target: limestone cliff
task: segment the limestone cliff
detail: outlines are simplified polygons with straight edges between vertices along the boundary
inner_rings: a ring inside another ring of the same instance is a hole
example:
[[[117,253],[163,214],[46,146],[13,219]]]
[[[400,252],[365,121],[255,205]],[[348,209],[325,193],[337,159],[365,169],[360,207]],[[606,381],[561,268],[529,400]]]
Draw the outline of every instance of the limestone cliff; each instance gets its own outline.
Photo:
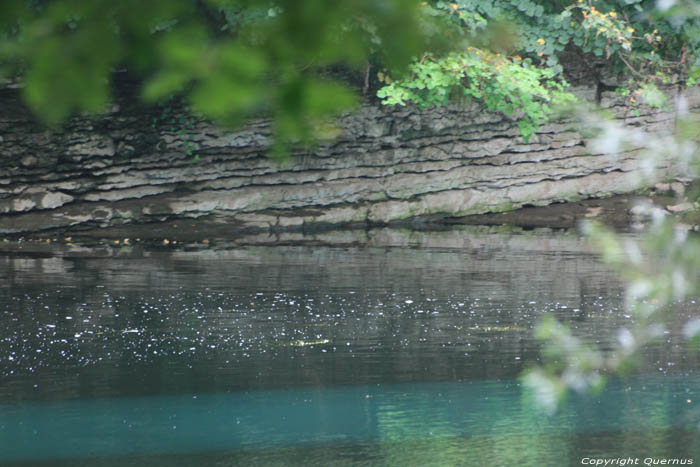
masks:
[[[229,224],[232,230],[284,230],[318,225],[381,224],[428,214],[460,216],[589,197],[602,197],[635,189],[631,173],[638,169],[635,147],[615,156],[595,154],[585,140],[567,121],[545,125],[527,144],[520,137],[516,121],[469,104],[424,110],[367,105],[338,119],[338,134],[333,140],[305,150],[297,149],[289,162],[279,166],[265,154],[271,142],[271,123],[261,118],[235,131],[225,131],[207,122],[178,116],[177,109],[165,117],[160,109],[141,108],[126,85],[107,114],[92,118],[72,118],[59,130],[48,130],[37,123],[20,102],[18,88],[0,88],[0,233],[17,233],[59,228],[90,227],[204,217]],[[603,96],[602,104],[625,122],[655,132],[665,132],[674,125],[674,111],[642,108],[640,116],[633,116],[611,92]],[[580,87],[573,90],[584,100],[595,100],[596,87]],[[685,91],[691,110],[700,107],[700,93]]]

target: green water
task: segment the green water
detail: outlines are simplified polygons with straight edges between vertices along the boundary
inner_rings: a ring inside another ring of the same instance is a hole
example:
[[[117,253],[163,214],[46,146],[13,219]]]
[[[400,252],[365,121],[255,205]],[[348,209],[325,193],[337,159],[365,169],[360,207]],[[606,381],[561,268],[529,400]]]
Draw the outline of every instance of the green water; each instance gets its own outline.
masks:
[[[697,310],[694,302],[684,305],[664,340],[643,351],[638,373],[610,381],[604,392],[595,396],[572,395],[561,411],[550,418],[537,409],[517,379],[521,371],[538,362],[539,348],[530,331],[543,313],[553,313],[577,332],[606,346],[631,318],[623,312],[620,282],[594,259],[577,236],[459,235],[448,233],[423,234],[422,245],[389,245],[380,248],[252,247],[213,252],[147,253],[105,258],[70,256],[42,258],[0,256],[0,465],[123,466],[275,465],[284,466],[380,465],[551,466],[580,465],[583,458],[638,458],[641,466],[648,459],[700,460],[698,433],[700,390],[699,361],[680,336],[680,324]]]
[[[366,462],[394,462],[410,466],[426,450],[435,452],[436,458],[455,463],[490,459],[502,466],[524,454],[543,465],[567,465],[586,455],[586,450],[576,446],[576,441],[607,435],[620,452],[633,450],[640,456],[683,454],[687,458],[699,453],[700,441],[694,436],[693,401],[700,396],[700,381],[686,378],[633,378],[609,384],[603,396],[575,398],[554,417],[542,417],[515,382],[460,382],[312,388],[208,394],[196,396],[161,396],[34,403],[0,407],[0,432],[5,460],[67,460],[73,464],[89,458],[202,453],[237,452],[240,459],[302,446],[312,451],[323,447],[341,451],[357,445],[367,450]],[[614,435],[622,433],[623,444],[614,442]],[[667,439],[664,433],[673,433],[680,438]],[[649,445],[646,438],[660,436]],[[490,446],[486,451],[474,446]],[[387,446],[391,457],[385,458]]]

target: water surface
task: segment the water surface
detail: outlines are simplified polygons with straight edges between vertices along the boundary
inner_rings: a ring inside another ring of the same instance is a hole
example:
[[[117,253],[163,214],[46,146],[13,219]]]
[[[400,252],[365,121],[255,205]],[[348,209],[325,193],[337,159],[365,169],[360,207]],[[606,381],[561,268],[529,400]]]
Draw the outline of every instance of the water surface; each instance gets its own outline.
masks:
[[[691,458],[698,455],[696,399],[700,390],[697,353],[689,352],[678,330],[683,318],[696,311],[693,303],[686,304],[664,340],[644,351],[639,373],[610,382],[602,395],[572,397],[560,413],[550,419],[536,409],[517,379],[522,370],[538,362],[538,347],[531,330],[542,314],[553,313],[580,334],[609,347],[616,330],[631,320],[622,307],[622,284],[589,251],[584,241],[575,235],[537,233],[503,235],[450,231],[414,234],[398,233],[370,246],[346,248],[313,246],[243,247],[212,251],[138,252],[95,258],[72,255],[40,258],[18,255],[0,256],[0,465],[487,465],[575,465],[584,457]]]

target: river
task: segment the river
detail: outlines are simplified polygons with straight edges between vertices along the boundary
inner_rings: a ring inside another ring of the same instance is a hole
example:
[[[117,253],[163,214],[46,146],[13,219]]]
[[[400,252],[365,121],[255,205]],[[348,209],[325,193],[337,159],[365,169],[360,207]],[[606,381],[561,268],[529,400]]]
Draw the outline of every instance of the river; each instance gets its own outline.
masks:
[[[648,459],[700,459],[698,428],[700,386],[698,350],[689,350],[679,331],[683,319],[697,310],[693,301],[682,306],[665,339],[643,350],[637,372],[610,380],[600,395],[572,395],[558,413],[550,417],[537,408],[518,378],[524,370],[540,362],[539,345],[531,333],[538,320],[548,312],[570,325],[576,334],[609,348],[618,329],[633,319],[623,310],[623,282],[605,267],[578,234],[541,231],[507,233],[460,228],[435,232],[379,230],[364,244],[218,245],[214,242],[206,248],[129,248],[103,250],[67,249],[39,255],[17,249],[0,255],[0,465],[7,466],[168,466],[217,465],[275,466],[580,465],[594,459],[637,458],[640,466]]]

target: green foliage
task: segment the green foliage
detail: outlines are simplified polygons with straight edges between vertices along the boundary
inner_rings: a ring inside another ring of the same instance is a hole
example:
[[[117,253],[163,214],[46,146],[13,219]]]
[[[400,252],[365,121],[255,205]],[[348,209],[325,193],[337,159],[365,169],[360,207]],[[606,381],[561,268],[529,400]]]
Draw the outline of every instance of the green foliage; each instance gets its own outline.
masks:
[[[0,79],[22,80],[24,99],[36,114],[49,125],[57,125],[71,115],[83,112],[94,113],[105,109],[111,98],[110,78],[115,70],[124,69],[144,82],[142,97],[152,104],[174,95],[183,96],[193,111],[228,125],[235,125],[252,116],[267,115],[275,117],[279,147],[290,141],[311,141],[316,135],[319,122],[353,106],[358,101],[348,84],[328,75],[325,70],[335,67],[364,69],[371,53],[375,51],[389,67],[407,64],[411,55],[421,51],[425,42],[420,30],[426,21],[417,16],[418,5],[411,0],[365,0],[342,2],[280,0],[266,3],[243,0],[160,0],[156,2],[92,0],[20,0],[0,3]]]
[[[619,273],[627,283],[624,311],[629,319],[624,326],[617,330],[615,345],[601,350],[594,343],[584,341],[593,336],[576,336],[569,328],[550,317],[538,326],[538,336],[543,342],[543,363],[529,371],[524,377],[524,381],[548,411],[553,411],[571,389],[583,391],[598,387],[597,378],[609,374],[620,375],[635,369],[640,348],[656,341],[668,340],[669,328],[681,318],[674,308],[681,302],[693,304],[700,290],[700,238],[678,219],[660,208],[649,204],[635,206],[635,212],[651,223],[639,237],[621,236],[603,226],[591,223],[585,225],[584,232],[601,256],[601,260]],[[637,148],[643,147],[641,167],[650,169],[648,175],[654,177],[656,167],[667,168],[670,163],[682,167],[684,176],[692,180],[697,178],[700,171],[700,155],[697,150],[698,119],[682,116],[678,120],[677,130],[673,137],[642,133],[639,129],[625,128],[591,115],[583,125],[601,128],[601,133],[590,142],[604,152],[615,154],[627,145]],[[700,341],[700,317],[692,316],[682,325],[682,335],[692,347]],[[677,201],[692,210],[685,214],[690,220],[698,215],[700,193],[690,190]]]
[[[469,51],[441,56],[426,54],[412,65],[410,73],[388,78],[380,77],[388,85],[377,93],[386,105],[397,105],[412,101],[420,106],[443,105],[452,99],[465,95],[480,101],[489,109],[523,117],[519,125],[526,140],[551,113],[550,104],[571,102],[571,96],[563,92],[567,83],[560,77],[563,70],[559,56],[576,50],[590,59],[591,74],[597,74],[596,65],[603,65],[611,71],[625,73],[629,78],[627,86],[622,88],[628,105],[635,106],[642,102],[658,107],[666,104],[658,88],[660,84],[687,78],[692,85],[699,74],[696,65],[699,47],[697,36],[690,33],[700,29],[700,23],[696,17],[681,25],[653,10],[654,2],[635,0],[614,1],[536,2],[525,0],[497,0],[490,2],[464,0],[452,3],[442,1],[424,2],[426,13],[432,16],[443,16],[448,19],[448,27],[444,29],[458,49]]]
[[[574,335],[568,327],[549,317],[538,324],[537,337],[544,342],[543,350],[544,364],[528,371],[524,376],[524,382],[531,388],[544,408],[551,414],[564,399],[569,388],[580,392],[599,389],[603,383],[603,375],[628,372],[636,366],[635,356],[640,348],[664,336],[667,323],[672,320],[674,303],[695,295],[700,290],[697,273],[700,262],[700,238],[689,236],[686,230],[672,220],[657,215],[657,219],[641,240],[624,239],[602,225],[590,224],[586,225],[586,233],[601,253],[603,261],[618,271],[628,282],[625,311],[630,315],[629,325],[617,331],[617,345],[604,351]],[[700,337],[700,321],[697,317],[687,322],[684,328],[685,337],[690,340]]]
[[[388,105],[405,105],[406,101],[413,101],[423,108],[433,105],[444,105],[457,95],[467,96],[481,102],[490,110],[501,112],[507,115],[522,115],[519,124],[522,136],[527,141],[534,133],[536,128],[544,122],[552,113],[552,106],[569,104],[575,102],[575,97],[565,91],[566,82],[554,79],[555,72],[551,69],[534,67],[529,60],[522,61],[518,56],[512,58],[470,47],[466,53],[451,54],[439,60],[427,55],[419,62],[410,67],[410,77],[391,83],[379,90],[378,95]]]
[[[355,2],[218,0],[160,0],[156,2],[92,0],[19,0],[0,4],[0,78],[23,80],[25,101],[47,124],[56,125],[72,114],[104,110],[110,99],[110,77],[116,69],[126,69],[143,80],[143,98],[152,104],[172,95],[184,95],[193,111],[233,126],[252,116],[269,115],[275,117],[279,149],[287,142],[308,142],[317,137],[320,122],[355,105],[358,99],[346,82],[327,72],[332,69],[365,70],[369,64],[377,65],[384,75],[395,78],[381,94],[387,104],[414,101],[422,105],[442,105],[451,97],[468,97],[481,101],[490,109],[522,117],[521,130],[526,138],[551,114],[553,104],[567,100],[559,55],[574,49],[606,62],[612,69],[630,74],[628,104],[635,104],[641,94],[650,96],[649,103],[659,103],[651,85],[679,77],[693,83],[700,74],[698,55],[700,22],[692,14],[693,2],[679,3],[663,15],[653,11],[652,0],[588,1],[476,0],[416,2],[412,0],[359,0]],[[411,56],[423,57],[405,73]],[[676,21],[680,11],[687,11],[685,21]],[[500,55],[501,63],[484,59]]]
[[[604,358],[600,351],[592,345],[573,335],[570,329],[560,323],[552,315],[548,315],[537,325],[536,337],[545,343],[542,352],[546,365],[530,369],[523,374],[522,378],[526,386],[534,390],[534,394],[538,405],[546,410],[549,414],[553,414],[566,397],[568,389],[572,388],[580,392],[588,390],[601,390],[604,384],[605,378],[601,371],[604,362]]]
[[[134,61],[151,61],[154,54],[143,59],[144,51],[152,47],[154,36],[149,31],[158,19],[183,15],[189,10],[176,2],[139,2],[126,0],[122,2],[84,2],[67,0],[54,2],[29,1],[7,2],[0,3],[0,15],[5,21],[4,36],[0,50],[0,78],[15,78],[18,74],[24,83],[24,99],[40,118],[50,124],[56,124],[71,114],[82,112],[97,112],[103,110],[110,100],[109,76],[116,67],[133,54]]]
[[[512,25],[513,36],[506,43],[511,47],[504,52],[516,52],[523,56],[540,57],[540,63],[561,72],[561,66],[558,55],[568,49],[575,47],[586,53],[606,60],[613,70],[639,74],[652,73],[661,69],[669,71],[679,65],[688,66],[691,58],[696,61],[697,51],[697,37],[692,33],[700,24],[697,17],[690,18],[679,24],[676,17],[667,17],[654,10],[655,2],[647,0],[634,0],[558,1],[534,2],[530,0],[496,0],[489,2],[481,2],[477,0],[464,0],[453,3],[435,2],[439,6],[446,5],[455,12],[454,17],[470,18],[476,15],[481,19],[477,28],[468,20],[461,21],[461,26],[467,28],[471,35],[480,35],[486,24],[507,22]],[[488,39],[485,44],[492,48],[503,44],[503,40]]]
[[[606,374],[622,374],[636,368],[638,350],[649,343],[667,338],[669,324],[678,319],[675,309],[677,303],[695,298],[700,290],[700,238],[658,207],[646,206],[644,213],[652,223],[638,239],[621,236],[598,224],[586,224],[585,233],[600,253],[602,261],[614,268],[627,282],[625,310],[629,317],[628,324],[618,330],[613,348],[602,349],[585,339],[592,336],[576,336],[571,329],[549,316],[538,325],[537,336],[543,343],[543,363],[523,374],[523,381],[546,411],[553,412],[571,389],[582,392],[600,388]],[[654,3],[637,0],[624,2],[596,2],[598,10],[590,3],[578,2],[563,13],[575,18],[579,14],[583,19],[580,23],[585,36],[575,40],[575,44],[611,61],[631,77],[629,86],[616,90],[632,104],[642,101],[653,107],[666,106],[667,101],[657,85],[687,79],[687,85],[694,85],[698,76],[698,55],[700,6],[695,1],[665,1],[666,11],[653,10]],[[684,167],[684,176],[697,180],[700,167],[700,155],[697,151],[698,120],[681,113],[673,138],[645,134],[639,130],[622,128],[588,115],[581,124],[587,127],[598,127],[603,130],[593,143],[610,153],[618,153],[623,146],[644,147],[642,167],[668,167],[670,160]],[[700,318],[692,315],[681,330],[693,351],[700,341]],[[681,201],[698,209],[698,192]]]

